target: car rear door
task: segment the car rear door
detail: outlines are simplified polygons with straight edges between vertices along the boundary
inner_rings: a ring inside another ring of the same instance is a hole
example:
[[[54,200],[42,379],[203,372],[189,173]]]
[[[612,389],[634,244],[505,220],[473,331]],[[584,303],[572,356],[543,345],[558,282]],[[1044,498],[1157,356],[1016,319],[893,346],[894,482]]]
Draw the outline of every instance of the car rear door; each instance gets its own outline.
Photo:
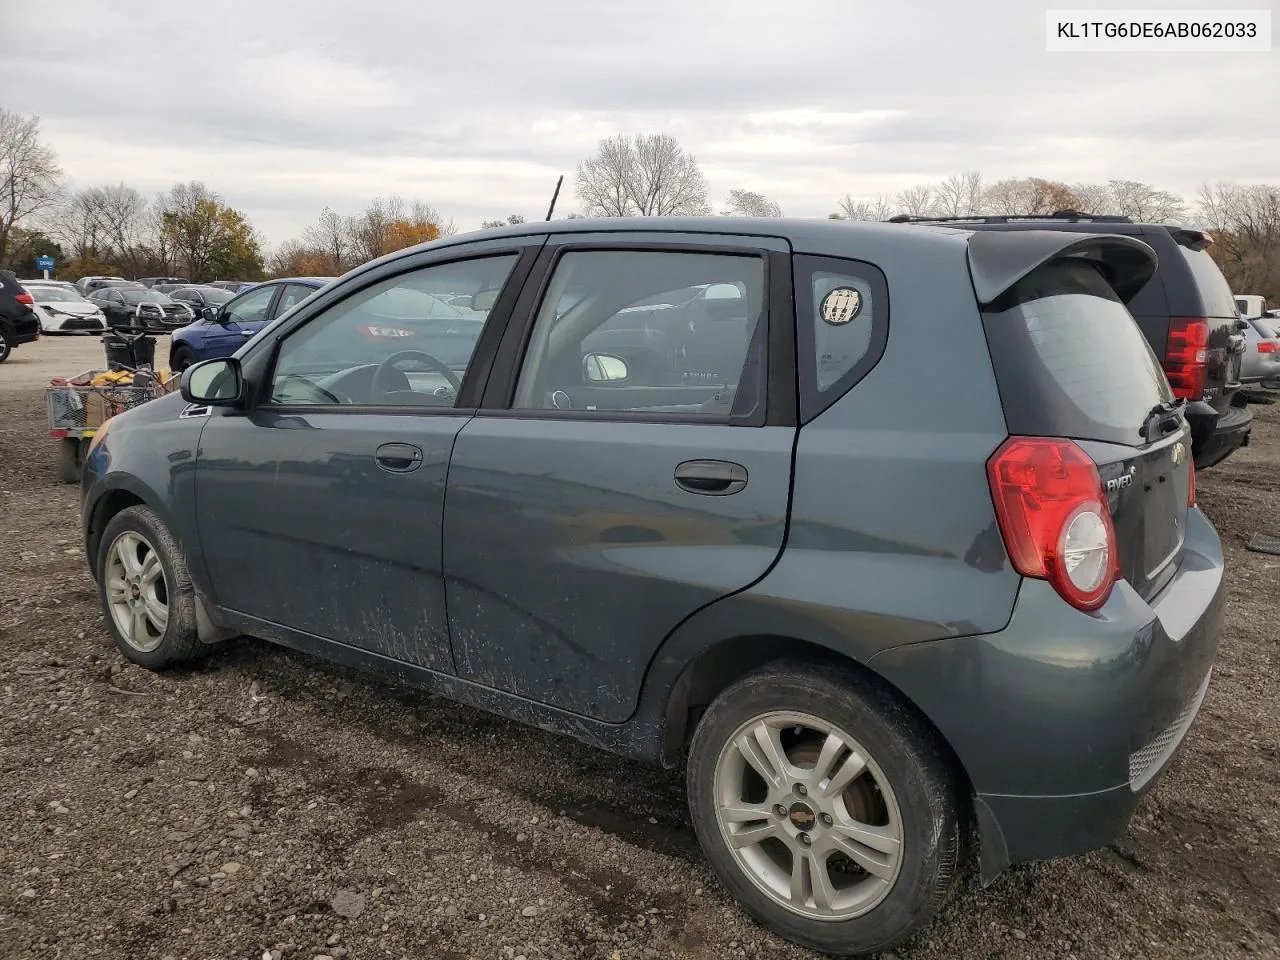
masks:
[[[618,233],[555,236],[548,242],[502,342],[482,407],[457,436],[450,464],[444,522],[444,569],[450,633],[459,675],[476,683],[606,721],[621,722],[633,712],[646,670],[663,640],[690,614],[761,579],[774,563],[784,543],[796,429],[795,335],[789,243],[778,238],[720,235]],[[719,284],[738,293],[713,302],[689,292]]]
[[[229,356],[234,353],[268,322],[282,287],[279,283],[256,287],[229,301],[218,311],[216,322],[209,324],[205,339],[206,347],[202,352],[202,358]]]

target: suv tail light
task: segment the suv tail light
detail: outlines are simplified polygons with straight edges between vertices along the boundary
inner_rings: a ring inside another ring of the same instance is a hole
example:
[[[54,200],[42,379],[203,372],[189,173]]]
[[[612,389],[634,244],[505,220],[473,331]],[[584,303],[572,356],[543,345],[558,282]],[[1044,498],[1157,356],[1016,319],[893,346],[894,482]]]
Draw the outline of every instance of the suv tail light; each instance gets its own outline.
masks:
[[[17,293],[15,298],[18,302],[31,307],[34,303],[33,297],[27,292]]]
[[[1201,400],[1205,388],[1207,372],[1207,350],[1209,326],[1206,318],[1171,318],[1164,364],[1164,369],[1175,396],[1192,400]]]
[[[1267,340],[1262,340],[1257,345],[1257,351],[1261,354],[1272,354],[1277,352],[1277,344],[1275,341]]]
[[[1103,486],[1095,464],[1074,442],[1060,438],[1009,437],[991,457],[986,467],[1001,534],[1013,565],[1024,576],[1047,580],[1066,601],[1081,610],[1093,610],[1104,604],[1120,574],[1115,531]]]

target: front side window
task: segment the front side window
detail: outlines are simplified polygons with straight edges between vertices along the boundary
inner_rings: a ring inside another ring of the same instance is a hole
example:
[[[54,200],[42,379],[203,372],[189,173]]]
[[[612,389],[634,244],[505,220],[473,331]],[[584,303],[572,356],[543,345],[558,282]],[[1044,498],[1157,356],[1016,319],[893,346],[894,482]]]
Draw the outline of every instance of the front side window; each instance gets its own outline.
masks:
[[[759,256],[655,251],[577,251],[564,254],[555,267],[528,343],[513,402],[515,409],[634,413],[727,420],[748,417],[763,409],[765,367],[764,262]]]
[[[409,405],[428,407],[453,407],[483,326],[518,257],[503,255],[430,266],[383,280],[322,311],[284,339],[276,362],[271,398],[276,404]],[[440,294],[447,290],[467,297],[468,307],[448,303]]]
[[[285,287],[276,311],[277,315],[282,314],[315,292],[317,288],[299,284],[289,284]]]
[[[268,308],[277,290],[276,286],[266,286],[254,290],[248,293],[242,298],[228,304],[225,311],[225,319],[239,323],[261,322],[265,320]]]

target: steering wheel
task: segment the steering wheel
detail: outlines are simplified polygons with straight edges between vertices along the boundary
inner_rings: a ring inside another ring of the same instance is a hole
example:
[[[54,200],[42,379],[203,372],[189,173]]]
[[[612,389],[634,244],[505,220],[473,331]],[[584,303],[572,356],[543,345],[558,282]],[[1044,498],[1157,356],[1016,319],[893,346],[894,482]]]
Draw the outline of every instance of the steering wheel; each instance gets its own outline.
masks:
[[[393,354],[382,361],[374,372],[371,385],[371,392],[375,398],[381,398],[391,391],[383,387],[389,373],[399,362],[410,359],[422,361],[435,372],[444,377],[450,385],[456,398],[461,389],[461,382],[454,372],[439,359],[422,351],[414,350],[405,350]],[[403,375],[404,371],[396,371]]]

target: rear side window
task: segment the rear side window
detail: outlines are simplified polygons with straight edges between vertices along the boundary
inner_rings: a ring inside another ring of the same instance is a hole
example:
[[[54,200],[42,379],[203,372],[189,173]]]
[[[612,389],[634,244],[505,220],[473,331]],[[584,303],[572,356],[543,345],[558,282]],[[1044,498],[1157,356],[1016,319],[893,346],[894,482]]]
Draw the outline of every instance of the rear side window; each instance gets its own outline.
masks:
[[[796,309],[801,418],[806,423],[845,393],[879,361],[887,338],[889,304],[886,281],[881,270],[864,262],[835,258],[798,255],[793,258]]]
[[[983,322],[1009,430],[1014,435],[1063,437],[1140,445],[1142,428],[1154,406],[1174,399],[1165,375],[1135,321],[1095,266],[1083,260],[1067,258],[1049,262],[1021,280],[983,313]]]
[[[1193,248],[1179,240],[1177,248],[1188,265],[1203,303],[1206,317],[1237,317],[1237,306],[1229,285],[1222,273],[1205,248]]]

